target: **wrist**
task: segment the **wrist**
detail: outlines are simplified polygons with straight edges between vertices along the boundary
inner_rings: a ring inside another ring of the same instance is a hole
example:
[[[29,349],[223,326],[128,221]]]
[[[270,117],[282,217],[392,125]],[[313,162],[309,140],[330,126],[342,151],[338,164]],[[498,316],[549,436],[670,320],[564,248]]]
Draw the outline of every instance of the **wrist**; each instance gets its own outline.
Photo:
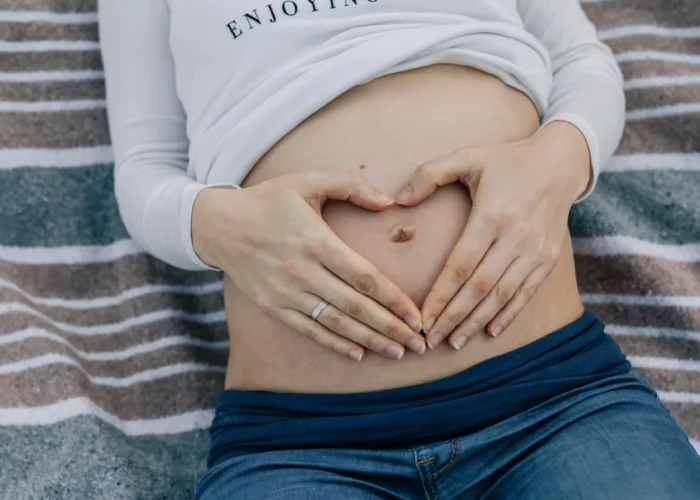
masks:
[[[218,258],[218,243],[221,239],[223,216],[222,209],[230,204],[229,191],[238,191],[234,186],[211,186],[200,190],[195,197],[192,209],[191,222],[191,234],[192,246],[195,253],[204,264],[221,270],[221,264]]]
[[[546,173],[552,181],[556,183],[558,188],[564,188],[570,195],[573,204],[588,188],[593,179],[593,170],[590,150],[586,139],[582,132],[574,125],[565,121],[552,121],[527,140],[537,151],[537,155],[542,159],[542,166],[550,170]]]

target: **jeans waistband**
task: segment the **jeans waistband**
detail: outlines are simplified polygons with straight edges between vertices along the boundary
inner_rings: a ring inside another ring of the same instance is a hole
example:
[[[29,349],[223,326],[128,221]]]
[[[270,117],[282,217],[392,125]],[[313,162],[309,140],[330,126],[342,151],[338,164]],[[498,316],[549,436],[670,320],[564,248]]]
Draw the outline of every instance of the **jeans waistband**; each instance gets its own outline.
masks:
[[[449,377],[408,387],[352,394],[304,394],[264,391],[224,390],[217,400],[215,416],[210,431],[212,443],[209,459],[210,466],[225,454],[303,447],[346,447],[387,448],[409,446],[474,431],[523,411],[559,394],[606,377],[628,372],[630,365],[616,343],[605,333],[603,322],[586,310],[582,316],[565,326],[525,346],[485,361]]]

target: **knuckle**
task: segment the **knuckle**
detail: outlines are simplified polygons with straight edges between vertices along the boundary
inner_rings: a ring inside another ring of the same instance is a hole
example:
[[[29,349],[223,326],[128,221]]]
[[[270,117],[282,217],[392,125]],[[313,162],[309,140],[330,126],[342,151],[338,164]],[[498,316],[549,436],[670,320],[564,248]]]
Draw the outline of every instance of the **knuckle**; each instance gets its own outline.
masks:
[[[270,298],[266,297],[259,297],[256,299],[256,303],[259,309],[261,309],[265,314],[270,314],[274,311],[274,306],[273,302]]]
[[[390,338],[397,340],[402,337],[402,329],[397,326],[393,324],[390,324],[384,331],[385,335]]]
[[[312,340],[312,341],[319,342],[319,335],[316,329],[310,326],[305,325],[301,327],[300,332],[305,336]]]
[[[490,291],[491,287],[491,280],[489,276],[484,275],[480,275],[474,279],[472,284],[472,288],[476,294],[480,296],[484,296]]]
[[[521,293],[526,297],[531,297],[535,293],[538,288],[538,287],[537,283],[532,282],[534,283],[529,283],[524,285],[521,289]]]
[[[447,315],[447,320],[450,325],[458,325],[464,321],[464,316],[462,313],[456,312],[458,313],[451,313]]]
[[[401,304],[399,300],[393,296],[390,296],[388,299],[384,300],[383,304],[385,308],[391,311],[395,311],[400,309],[401,308]]]
[[[325,319],[326,326],[330,329],[334,331],[338,331],[341,327],[343,325],[343,321],[342,316],[338,313],[334,311],[328,313]]]
[[[382,350],[381,341],[378,340],[375,336],[371,335],[367,335],[365,339],[364,345],[369,349],[375,351],[380,351]]]
[[[513,210],[506,208],[501,208],[489,216],[490,223],[497,231],[501,231],[509,227],[513,223],[514,215]]]
[[[377,279],[375,275],[371,273],[364,273],[357,277],[354,284],[357,290],[364,294],[371,294],[375,289],[377,285]]]
[[[324,254],[325,246],[322,240],[318,239],[309,239],[302,242],[301,247],[302,253],[306,256],[311,257],[317,260]]]
[[[452,270],[453,281],[460,285],[465,283],[470,277],[473,271],[472,267],[466,264],[462,264],[454,267]]]
[[[420,179],[429,179],[432,175],[432,170],[430,166],[432,164],[428,163],[424,163],[420,165],[419,165],[415,171],[415,176]]]
[[[505,312],[502,316],[499,317],[499,323],[502,327],[504,329],[509,325],[510,325],[514,318],[517,311],[517,309],[513,308],[509,308],[509,310]]]
[[[292,259],[286,259],[281,264],[281,268],[284,274],[296,281],[303,276],[300,270],[298,262]]]
[[[496,298],[499,305],[505,305],[509,301],[513,294],[513,288],[507,285],[497,285],[494,289],[494,293]]]
[[[426,298],[425,302],[434,304],[436,306],[441,310],[445,308],[449,304],[450,298],[439,294],[434,292],[430,292]]]
[[[359,302],[351,300],[347,303],[346,308],[347,313],[351,316],[356,317],[360,316],[364,310],[364,306]]]

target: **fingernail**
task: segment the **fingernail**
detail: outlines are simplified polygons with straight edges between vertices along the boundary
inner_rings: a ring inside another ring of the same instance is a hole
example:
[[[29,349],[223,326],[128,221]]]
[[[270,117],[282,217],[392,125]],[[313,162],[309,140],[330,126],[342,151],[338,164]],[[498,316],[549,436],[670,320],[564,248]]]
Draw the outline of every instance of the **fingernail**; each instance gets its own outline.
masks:
[[[423,327],[423,326],[419,320],[409,315],[408,315],[404,317],[404,321],[417,333],[420,333]]]
[[[412,195],[413,193],[413,189],[411,185],[409,184],[401,191],[397,197],[397,201],[402,202],[408,201]]]
[[[357,361],[361,361],[363,357],[363,353],[357,350],[354,350],[354,349],[349,352],[350,357],[356,360]]]
[[[408,343],[409,348],[420,355],[423,354],[426,348],[425,343],[419,339],[413,338]]]
[[[431,317],[427,319],[423,325],[423,331],[428,333],[433,326],[435,322],[436,318],[435,317]]]
[[[490,333],[494,338],[498,336],[502,331],[503,330],[501,326],[499,325],[498,325],[493,328],[492,328]]]
[[[432,336],[427,342],[428,348],[433,349],[442,341],[443,337],[440,333],[436,335]]]
[[[403,356],[405,351],[400,347],[396,345],[392,344],[387,347],[386,351],[390,356],[395,358],[398,360],[402,359]]]
[[[454,342],[452,345],[454,349],[458,351],[465,345],[467,340],[466,336],[462,335],[460,335]]]
[[[391,197],[386,194],[380,193],[378,197],[380,201],[384,204],[388,206],[393,205],[396,201]]]

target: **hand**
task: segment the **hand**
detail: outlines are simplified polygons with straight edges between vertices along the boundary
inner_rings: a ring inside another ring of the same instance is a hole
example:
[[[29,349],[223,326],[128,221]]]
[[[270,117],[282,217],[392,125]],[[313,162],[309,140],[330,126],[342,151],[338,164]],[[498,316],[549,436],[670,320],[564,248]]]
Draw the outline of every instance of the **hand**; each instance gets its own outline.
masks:
[[[521,310],[555,266],[568,228],[568,214],[573,203],[584,190],[590,178],[590,155],[584,136],[571,124],[556,120],[530,138],[520,142],[473,148],[463,148],[421,165],[397,199],[397,203],[412,207],[425,199],[440,186],[457,181],[463,182],[469,190],[474,203],[465,230],[422,306],[422,315],[428,346],[432,349],[448,335],[450,344],[458,351],[471,337],[487,329],[494,338],[507,327]]]
[[[394,359],[401,359],[405,351],[404,345],[421,354],[425,351],[425,342],[421,333],[420,312],[410,298],[368,262],[349,248],[334,234],[321,217],[321,209],[328,199],[345,200],[369,210],[383,211],[394,203],[392,199],[374,189],[362,175],[311,172],[280,177],[242,190],[212,187],[202,190],[195,201],[192,219],[193,244],[196,252],[205,263],[223,270],[240,290],[268,315],[321,344],[360,361],[367,348]],[[322,299],[330,304],[314,321],[310,315]]]

